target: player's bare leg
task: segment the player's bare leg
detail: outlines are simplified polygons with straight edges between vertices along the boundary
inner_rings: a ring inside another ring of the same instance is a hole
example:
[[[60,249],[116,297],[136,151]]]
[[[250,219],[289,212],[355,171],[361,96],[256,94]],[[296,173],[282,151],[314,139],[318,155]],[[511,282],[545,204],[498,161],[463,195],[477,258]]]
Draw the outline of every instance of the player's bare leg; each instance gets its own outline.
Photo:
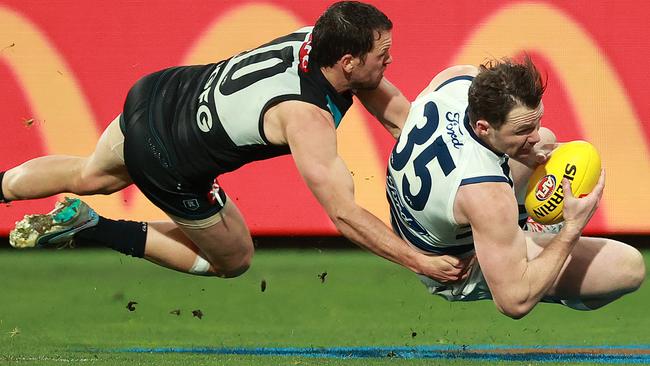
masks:
[[[557,280],[547,294],[557,298],[574,302],[579,301],[589,309],[596,309],[605,305],[628,293],[635,291],[640,287],[645,278],[645,265],[641,253],[633,247],[618,241],[602,238],[581,237],[562,268]],[[528,255],[530,259],[536,257],[553,238],[553,234],[539,233],[527,233]]]
[[[132,183],[125,166],[122,156],[122,148],[123,138],[119,128],[119,118],[116,118],[103,133],[97,144],[94,152],[88,157],[53,155],[35,158],[5,172],[2,182],[2,191],[6,200],[21,200],[47,197],[62,193],[71,193],[79,195],[102,194],[109,194],[124,188]]]
[[[222,277],[235,277],[245,272],[250,265],[254,251],[253,243],[248,229],[238,209],[229,199],[219,214],[221,220],[207,228],[190,228],[182,224],[178,225],[173,222],[154,222],[149,224],[145,253],[145,258],[160,265],[183,272],[201,275],[210,275]]]
[[[146,225],[146,237],[143,251],[144,257],[157,264],[180,271],[202,275],[215,275],[225,277],[233,277],[245,272],[249,265],[253,254],[253,246],[251,237],[242,217],[235,205],[228,201],[218,216],[219,220],[215,224],[205,228],[195,228],[181,227],[172,221],[153,222]],[[132,183],[124,164],[123,153],[124,138],[119,128],[119,115],[107,128],[102,135],[92,155],[88,157],[77,157],[56,155],[36,158],[6,172],[1,183],[5,198],[11,200],[40,198],[62,193],[73,193],[78,195],[101,194],[109,194],[124,188]],[[126,254],[133,255],[139,252],[128,245],[124,247],[108,245],[114,243],[102,243]],[[88,236],[88,232],[83,232],[77,235],[77,229],[69,230],[69,236]],[[132,228],[138,229],[138,223],[130,223]],[[30,246],[40,246],[40,244],[28,241]],[[117,224],[124,226],[126,222]],[[96,218],[92,224],[96,225]]]
[[[229,200],[221,211],[210,219],[210,225],[199,228],[188,228],[187,221],[180,224],[170,221],[164,221],[145,223],[107,219],[97,215],[94,210],[78,199],[66,199],[65,203],[59,203],[53,213],[40,215],[29,215],[18,223],[10,235],[10,243],[17,248],[42,247],[65,247],[70,245],[72,238],[78,246],[94,243],[109,247],[122,253],[136,257],[142,257],[162,266],[186,273],[208,276],[235,277],[245,272],[249,268],[253,253],[253,246],[250,234],[237,208]]]

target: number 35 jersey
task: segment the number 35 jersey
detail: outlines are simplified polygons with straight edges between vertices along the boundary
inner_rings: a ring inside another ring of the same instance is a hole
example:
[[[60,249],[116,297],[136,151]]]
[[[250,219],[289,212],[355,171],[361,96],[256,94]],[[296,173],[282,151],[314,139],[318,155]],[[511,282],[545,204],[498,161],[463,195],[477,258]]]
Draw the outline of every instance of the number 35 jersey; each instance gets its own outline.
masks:
[[[283,101],[296,100],[313,104],[331,113],[337,126],[352,103],[352,93],[338,94],[316,66],[309,70],[308,63],[312,27],[307,27],[274,40],[259,47],[214,64],[170,68],[162,71],[150,95],[149,122],[153,134],[157,136],[169,157],[170,163],[177,172],[189,181],[211,181],[217,175],[234,170],[247,163],[290,153],[289,147],[270,144],[264,133],[263,122],[265,112],[271,107]]]
[[[504,154],[494,152],[479,140],[470,126],[467,112],[469,87],[473,78],[469,76],[459,76],[446,81],[434,91],[420,97],[414,101],[401,135],[390,156],[387,178],[387,194],[390,206],[393,229],[406,240],[423,251],[441,254],[461,254],[473,250],[472,232],[470,225],[459,225],[454,218],[453,208],[456,195],[460,186],[485,182],[501,182],[513,186],[508,164],[508,157]],[[490,203],[487,198],[476,197],[485,200],[485,209],[490,211]]]

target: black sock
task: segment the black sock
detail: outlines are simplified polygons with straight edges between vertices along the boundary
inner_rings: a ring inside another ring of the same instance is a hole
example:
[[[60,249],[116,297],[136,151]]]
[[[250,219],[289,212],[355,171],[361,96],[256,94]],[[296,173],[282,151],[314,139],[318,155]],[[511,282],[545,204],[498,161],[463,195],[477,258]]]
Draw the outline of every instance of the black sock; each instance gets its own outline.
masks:
[[[75,241],[83,245],[84,242],[89,242],[108,247],[127,255],[140,258],[144,258],[145,245],[148,227],[146,222],[140,222],[120,220],[112,220],[100,216],[98,224],[91,228],[81,231],[75,235]]]
[[[1,173],[0,171],[0,203],[6,203],[11,202],[5,198],[2,189],[2,183],[5,172],[6,171],[2,171]]]

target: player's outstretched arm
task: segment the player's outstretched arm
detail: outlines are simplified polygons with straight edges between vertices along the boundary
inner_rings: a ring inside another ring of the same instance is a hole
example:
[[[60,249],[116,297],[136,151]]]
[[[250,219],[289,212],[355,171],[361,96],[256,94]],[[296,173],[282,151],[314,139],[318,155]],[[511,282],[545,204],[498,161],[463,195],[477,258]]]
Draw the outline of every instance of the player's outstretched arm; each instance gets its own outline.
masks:
[[[355,91],[355,94],[363,104],[368,111],[376,117],[396,139],[400,134],[409,112],[411,104],[398,88],[384,77],[376,89]]]
[[[516,201],[510,187],[502,183],[491,183],[471,185],[462,187],[457,196],[458,209],[469,221],[472,227],[477,257],[497,308],[506,315],[518,319],[529,313],[547,292],[556,280],[567,258],[580,237],[582,231],[595,211],[604,187],[604,174],[592,194],[580,199],[574,198],[567,180],[563,184],[565,195],[565,225],[540,255],[529,261],[527,255],[527,248],[525,234],[517,225],[518,214]],[[485,199],[489,199],[491,205],[489,210],[485,210]]]
[[[285,117],[284,132],[298,170],[309,187],[338,229],[344,236],[364,248],[378,255],[403,266],[417,273],[423,274],[441,282],[455,281],[465,275],[466,263],[454,257],[448,256],[431,257],[416,251],[398,237],[379,219],[355,203],[352,177],[344,162],[337,154],[336,135],[331,117],[319,109],[304,108],[298,111],[294,108],[290,116]]]

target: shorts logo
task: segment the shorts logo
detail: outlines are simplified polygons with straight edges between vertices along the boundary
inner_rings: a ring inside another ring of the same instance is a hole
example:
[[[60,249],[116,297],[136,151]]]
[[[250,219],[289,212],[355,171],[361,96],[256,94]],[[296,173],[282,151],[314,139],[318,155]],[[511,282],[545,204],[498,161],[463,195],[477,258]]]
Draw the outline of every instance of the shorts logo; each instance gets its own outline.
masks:
[[[187,200],[183,200],[183,205],[188,209],[192,211],[198,210],[200,206],[198,200],[196,199],[189,199]]]
[[[537,185],[536,189],[535,196],[539,201],[544,201],[552,195],[555,190],[556,186],[556,178],[552,175],[548,175],[542,178],[541,178]]]

